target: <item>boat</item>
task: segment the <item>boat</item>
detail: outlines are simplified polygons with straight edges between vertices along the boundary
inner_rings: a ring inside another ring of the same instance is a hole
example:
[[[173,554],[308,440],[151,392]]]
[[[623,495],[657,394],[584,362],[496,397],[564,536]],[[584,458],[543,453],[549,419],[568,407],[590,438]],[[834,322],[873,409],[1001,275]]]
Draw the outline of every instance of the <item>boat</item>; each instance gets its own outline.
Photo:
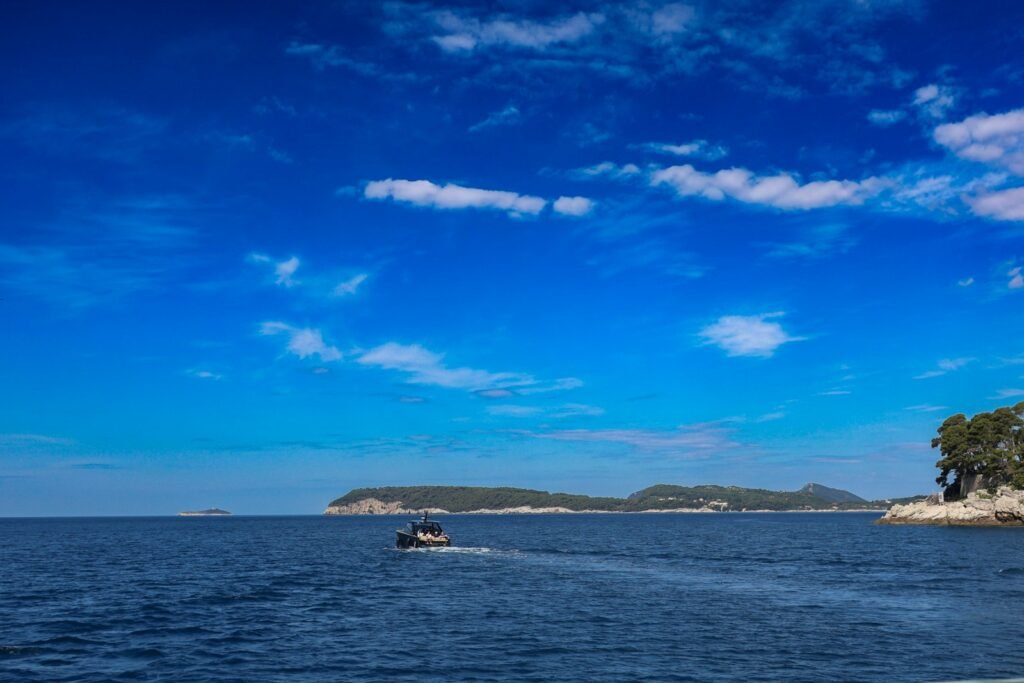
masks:
[[[428,520],[428,514],[424,512],[421,519],[410,521],[405,529],[397,529],[396,534],[396,547],[402,549],[428,547],[445,547],[451,545],[451,539],[443,530],[438,522]]]

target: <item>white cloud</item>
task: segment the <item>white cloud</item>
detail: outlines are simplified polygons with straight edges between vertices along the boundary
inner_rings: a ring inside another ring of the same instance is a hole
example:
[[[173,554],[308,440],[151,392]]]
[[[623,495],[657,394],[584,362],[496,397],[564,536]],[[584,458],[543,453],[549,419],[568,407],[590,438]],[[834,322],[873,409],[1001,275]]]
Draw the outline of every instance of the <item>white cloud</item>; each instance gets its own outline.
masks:
[[[525,49],[541,51],[554,45],[574,43],[592,33],[596,26],[604,21],[603,15],[578,13],[571,16],[558,18],[545,22],[502,17],[490,20],[481,20],[449,11],[433,13],[433,19],[443,33],[433,36],[434,42],[446,52],[457,54],[467,54],[477,49],[495,47]]]
[[[975,279],[972,277],[968,277],[957,281],[957,285],[960,287],[970,287],[975,283]]]
[[[935,84],[930,84],[917,89],[914,94],[913,103],[922,113],[931,118],[940,119],[944,117],[947,111],[955,105],[955,96],[952,88]]]
[[[784,173],[772,176],[755,176],[751,171],[741,168],[734,168],[711,173],[704,173],[688,165],[673,166],[654,172],[651,177],[651,185],[669,184],[681,196],[700,196],[717,201],[728,197],[741,202],[770,206],[782,209],[809,209],[848,204],[858,204],[881,189],[880,181],[874,177],[861,181],[839,180],[816,181],[800,184],[794,176]]]
[[[260,334],[266,336],[274,336],[283,334],[288,337],[287,351],[302,359],[318,356],[324,362],[339,361],[342,357],[342,353],[337,347],[326,344],[320,330],[311,328],[300,328],[278,321],[263,322],[260,329]]]
[[[992,192],[966,199],[972,210],[977,215],[1007,221],[1024,221],[1024,186],[1005,190]]]
[[[709,160],[719,159],[727,155],[727,151],[725,147],[718,145],[711,145],[705,140],[700,139],[681,144],[661,143],[646,143],[643,147],[652,151],[676,156],[697,157]]]
[[[938,368],[920,374],[914,377],[914,379],[929,379],[941,376],[960,369],[972,362],[976,360],[975,358],[965,357],[963,358],[942,359],[937,364]]]
[[[991,115],[984,113],[971,116],[957,123],[948,123],[937,126],[932,134],[936,142],[949,149],[960,158],[1006,168],[1019,175],[1024,175],[1024,109],[1018,109],[1000,114]]]
[[[292,277],[300,266],[300,260],[293,256],[283,261],[276,262],[267,255],[259,253],[250,253],[247,258],[250,262],[260,264],[272,264],[275,280],[275,284],[289,288],[294,286],[299,283]]]
[[[336,285],[333,291],[334,296],[341,297],[355,294],[361,285],[369,276],[365,273],[360,273],[347,280]]]
[[[1016,267],[1008,271],[1007,275],[1010,279],[1007,286],[1011,289],[1019,289],[1024,288],[1024,275],[1021,267]]]
[[[899,110],[871,110],[867,117],[869,121],[875,125],[882,127],[886,127],[891,126],[906,118],[906,112]]]
[[[638,175],[642,170],[634,164],[630,163],[621,166],[610,161],[605,161],[591,166],[578,169],[573,173],[578,176],[586,178],[597,177],[603,177],[620,178]]]
[[[593,201],[587,198],[579,196],[561,196],[553,203],[553,210],[557,213],[570,216],[582,216],[588,214],[592,210],[594,205]]]
[[[454,184],[439,185],[427,180],[389,179],[369,182],[364,189],[364,198],[380,200],[390,199],[400,202],[440,209],[460,209],[475,208],[503,210],[512,215],[529,214],[536,215],[543,210],[547,203],[543,198],[506,191],[499,191],[465,187]]]
[[[409,375],[408,383],[476,390],[519,384],[531,384],[535,382],[534,378],[525,374],[505,372],[493,372],[470,368],[449,368],[444,364],[442,355],[431,352],[419,345],[404,345],[393,342],[389,342],[363,353],[357,361],[361,364],[399,371]]]
[[[788,334],[779,323],[771,320],[785,315],[781,311],[752,316],[723,316],[714,323],[702,329],[699,334],[706,344],[715,345],[727,352],[729,356],[771,357],[777,348],[783,344],[796,341],[803,341],[805,337],[795,337]]]
[[[818,394],[821,396],[844,396],[849,395],[853,392],[846,390],[837,389],[821,392]]]
[[[212,372],[207,370],[189,369],[185,373],[191,376],[200,379],[215,380],[219,380],[223,378],[222,374]]]
[[[296,283],[292,277],[300,265],[299,259],[293,256],[287,260],[277,263],[274,268],[276,279],[276,284],[288,287],[294,286]]]

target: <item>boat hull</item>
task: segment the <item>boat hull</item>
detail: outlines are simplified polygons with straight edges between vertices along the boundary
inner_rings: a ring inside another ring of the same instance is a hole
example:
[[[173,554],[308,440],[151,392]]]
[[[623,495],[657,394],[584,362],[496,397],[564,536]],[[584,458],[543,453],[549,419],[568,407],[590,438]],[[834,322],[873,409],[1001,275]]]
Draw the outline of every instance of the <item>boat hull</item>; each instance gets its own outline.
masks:
[[[451,540],[448,538],[433,540],[424,540],[415,535],[400,531],[396,531],[396,547],[402,549],[438,547],[446,547],[451,545]]]

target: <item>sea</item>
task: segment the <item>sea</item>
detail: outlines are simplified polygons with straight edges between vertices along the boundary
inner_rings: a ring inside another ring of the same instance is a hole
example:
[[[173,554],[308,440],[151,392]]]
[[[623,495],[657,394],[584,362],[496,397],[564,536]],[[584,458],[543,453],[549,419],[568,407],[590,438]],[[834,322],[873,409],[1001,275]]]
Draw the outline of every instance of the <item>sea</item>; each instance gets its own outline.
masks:
[[[877,526],[878,513],[716,513],[701,514],[451,515],[437,517],[456,543],[451,549],[395,550],[394,531],[408,519],[388,516],[330,517],[304,516],[0,519],[0,680],[5,681],[779,681],[955,681],[1024,676],[1024,529]]]

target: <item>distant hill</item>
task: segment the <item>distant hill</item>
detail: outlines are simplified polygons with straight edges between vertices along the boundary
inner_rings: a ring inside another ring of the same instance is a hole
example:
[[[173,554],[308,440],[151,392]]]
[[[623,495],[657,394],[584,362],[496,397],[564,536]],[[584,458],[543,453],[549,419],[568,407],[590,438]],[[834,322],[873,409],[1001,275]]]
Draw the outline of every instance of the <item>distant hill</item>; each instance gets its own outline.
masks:
[[[485,510],[506,510],[521,508],[525,510],[635,512],[673,510],[704,510],[727,511],[760,510],[783,511],[808,510],[887,509],[892,501],[867,501],[849,492],[811,483],[795,493],[729,486],[707,485],[690,487],[660,484],[635,492],[626,498],[602,497],[505,487],[417,486],[399,487],[357,488],[331,502],[326,514],[392,514],[430,510],[442,510],[455,513]]]
[[[854,494],[844,490],[828,487],[821,484],[813,483],[808,483],[797,492],[800,493],[806,493],[823,499],[831,502],[842,503],[866,503],[866,500]]]

